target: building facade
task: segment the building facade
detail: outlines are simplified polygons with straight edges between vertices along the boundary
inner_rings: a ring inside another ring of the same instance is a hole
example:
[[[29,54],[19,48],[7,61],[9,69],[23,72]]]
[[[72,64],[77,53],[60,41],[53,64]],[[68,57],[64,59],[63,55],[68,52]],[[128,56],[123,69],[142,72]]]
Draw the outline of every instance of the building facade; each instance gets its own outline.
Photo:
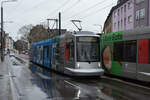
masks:
[[[104,24],[103,32],[105,33],[109,33],[112,32],[112,14],[111,14],[113,9],[114,8],[112,8]]]
[[[9,47],[9,35],[7,34],[5,34],[5,51],[8,51]]]
[[[13,51],[14,47],[14,40],[7,34],[5,34],[5,49],[6,53],[8,51]]]
[[[150,26],[150,20],[149,22],[150,18],[150,15],[149,17],[150,13],[150,6],[149,8],[150,3],[149,5],[150,1],[148,0],[135,0],[135,7],[134,11],[135,9],[134,13],[135,11],[134,15],[135,13],[134,22],[135,22],[134,26],[135,28],[140,27]]]
[[[112,24],[112,31],[110,32],[115,32],[119,31],[132,29],[140,27],[146,27],[150,26],[150,0],[118,0],[117,5],[113,7],[111,11],[110,12],[111,15],[108,16],[112,16],[111,24]],[[108,24],[109,17],[107,17],[107,18],[104,25],[104,30],[103,28],[104,32],[104,33],[108,33],[108,31],[105,31],[110,25],[109,26],[110,21]]]
[[[133,29],[134,27],[134,0],[123,0],[119,2],[117,2],[119,3],[115,6],[113,11],[112,12],[112,32],[116,32],[122,30],[126,30]]]

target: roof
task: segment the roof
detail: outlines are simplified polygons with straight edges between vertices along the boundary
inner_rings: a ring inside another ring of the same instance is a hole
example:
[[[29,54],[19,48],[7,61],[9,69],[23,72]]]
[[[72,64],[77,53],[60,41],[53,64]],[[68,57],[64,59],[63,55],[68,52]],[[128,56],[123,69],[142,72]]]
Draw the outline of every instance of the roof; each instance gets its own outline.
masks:
[[[122,2],[121,2],[115,6],[114,5],[113,11],[118,8],[124,4],[128,1],[130,0],[122,0]]]
[[[120,7],[121,6],[128,1],[130,0],[123,0],[115,6],[111,8],[110,12],[107,17],[104,23],[104,28],[105,26],[105,25],[108,20],[110,16],[112,16],[113,11]],[[103,28],[103,30],[104,30],[104,29]]]
[[[114,7],[112,7],[104,23],[104,27],[109,18],[112,14],[113,10]]]

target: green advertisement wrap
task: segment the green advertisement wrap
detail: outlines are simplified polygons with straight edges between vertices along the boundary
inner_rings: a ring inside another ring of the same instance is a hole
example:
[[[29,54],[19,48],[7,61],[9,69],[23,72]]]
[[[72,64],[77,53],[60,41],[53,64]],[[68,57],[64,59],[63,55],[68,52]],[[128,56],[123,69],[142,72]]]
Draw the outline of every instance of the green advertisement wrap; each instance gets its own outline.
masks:
[[[123,71],[122,66],[122,62],[120,61],[115,61],[114,58],[114,44],[115,42],[119,42],[123,41],[122,39],[123,35],[123,31],[119,31],[121,32],[117,32],[104,34],[101,36],[101,54],[102,62],[102,66],[104,69],[106,73],[112,74],[120,76],[122,76],[122,69]]]

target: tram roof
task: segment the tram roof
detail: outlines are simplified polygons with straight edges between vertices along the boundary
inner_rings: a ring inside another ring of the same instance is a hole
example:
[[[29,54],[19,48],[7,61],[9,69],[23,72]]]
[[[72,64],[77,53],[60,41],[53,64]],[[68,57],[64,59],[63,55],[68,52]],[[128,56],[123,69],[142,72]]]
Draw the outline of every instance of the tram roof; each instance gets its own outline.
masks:
[[[118,34],[120,34],[121,35],[122,33],[122,40],[132,40],[145,39],[150,38],[150,27],[143,27],[141,28],[136,28],[131,30],[127,30],[118,32],[114,32],[106,34],[103,34],[102,37],[108,36],[109,37],[113,37]]]
[[[96,35],[94,32],[88,31],[75,31],[77,32],[72,32],[74,33],[70,32],[68,33],[72,33],[73,36],[98,36],[100,35]]]
[[[123,40],[132,40],[143,39],[150,38],[150,27],[144,27],[142,28],[136,28],[133,30],[128,30],[124,31],[123,36]]]

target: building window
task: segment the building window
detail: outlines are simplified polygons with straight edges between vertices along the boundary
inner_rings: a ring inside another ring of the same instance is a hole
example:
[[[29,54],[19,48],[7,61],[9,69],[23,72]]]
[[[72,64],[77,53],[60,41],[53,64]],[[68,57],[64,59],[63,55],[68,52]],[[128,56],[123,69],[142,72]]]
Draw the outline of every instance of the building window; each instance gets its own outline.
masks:
[[[132,8],[132,6],[131,2],[128,2],[128,9]]]
[[[121,18],[121,29],[122,27],[123,22]]]
[[[118,21],[118,31],[120,26],[120,21]]]
[[[126,12],[126,5],[124,5],[124,12]]]
[[[118,17],[120,14],[120,9],[118,9]]]
[[[116,28],[116,23],[114,23],[114,28]]]
[[[121,15],[123,12],[123,7],[121,7]]]
[[[117,11],[114,12],[114,17],[118,16],[117,15]]]
[[[138,4],[144,2],[144,0],[136,0],[136,4]]]
[[[126,18],[124,18],[124,25],[126,28]]]
[[[136,20],[139,20],[140,18],[140,11],[138,11],[140,10],[136,11]]]
[[[140,17],[141,19],[145,17],[145,9],[146,8],[140,10]]]
[[[132,15],[128,16],[128,22],[129,24],[132,23],[132,16],[130,16]]]
[[[145,8],[141,9],[136,11],[136,20],[143,19],[144,19],[145,15]]]

